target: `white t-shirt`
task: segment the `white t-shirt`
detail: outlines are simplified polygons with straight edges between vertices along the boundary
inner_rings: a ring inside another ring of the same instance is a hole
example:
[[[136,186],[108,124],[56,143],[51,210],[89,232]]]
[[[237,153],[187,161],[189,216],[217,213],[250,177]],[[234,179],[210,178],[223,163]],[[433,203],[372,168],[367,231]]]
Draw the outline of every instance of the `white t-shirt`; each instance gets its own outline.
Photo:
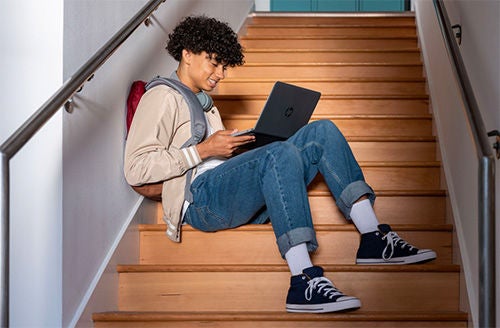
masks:
[[[215,157],[211,157],[206,159],[201,163],[197,166],[197,171],[195,172],[197,173],[192,176],[191,183],[199,176],[205,172],[212,169],[225,162],[227,160],[221,158]],[[182,217],[184,217],[188,207],[191,204],[187,201],[184,201],[184,203],[182,213]],[[207,137],[208,137],[214,133],[213,128],[208,123],[207,130]]]

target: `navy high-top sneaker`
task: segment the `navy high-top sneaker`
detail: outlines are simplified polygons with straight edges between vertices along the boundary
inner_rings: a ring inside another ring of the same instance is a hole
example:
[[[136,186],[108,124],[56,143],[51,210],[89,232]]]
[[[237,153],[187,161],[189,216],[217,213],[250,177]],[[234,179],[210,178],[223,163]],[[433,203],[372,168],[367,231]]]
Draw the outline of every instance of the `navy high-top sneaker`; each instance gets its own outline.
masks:
[[[436,258],[436,253],[429,249],[419,249],[413,246],[398,236],[398,234],[392,231],[390,226],[386,224],[379,224],[378,231],[362,234],[359,248],[357,253],[356,264],[390,264],[394,265],[403,264],[421,263],[430,261]]]
[[[331,281],[323,276],[323,269],[317,265],[304,270],[302,274],[291,277],[291,283],[286,302],[286,308],[288,312],[301,312],[316,313],[333,312],[360,308],[361,304],[360,300],[354,297],[346,296],[335,287]]]

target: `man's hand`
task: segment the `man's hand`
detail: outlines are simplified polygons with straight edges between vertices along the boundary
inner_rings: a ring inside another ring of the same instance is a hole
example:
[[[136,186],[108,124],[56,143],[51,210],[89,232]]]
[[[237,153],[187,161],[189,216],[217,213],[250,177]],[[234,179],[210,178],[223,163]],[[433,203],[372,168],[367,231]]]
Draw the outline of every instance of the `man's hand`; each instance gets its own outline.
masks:
[[[233,130],[221,130],[214,133],[208,138],[196,146],[201,159],[204,159],[215,156],[228,158],[232,156],[237,149],[242,145],[255,141],[255,136],[248,135],[242,136],[232,136],[233,133],[237,132],[237,129]]]

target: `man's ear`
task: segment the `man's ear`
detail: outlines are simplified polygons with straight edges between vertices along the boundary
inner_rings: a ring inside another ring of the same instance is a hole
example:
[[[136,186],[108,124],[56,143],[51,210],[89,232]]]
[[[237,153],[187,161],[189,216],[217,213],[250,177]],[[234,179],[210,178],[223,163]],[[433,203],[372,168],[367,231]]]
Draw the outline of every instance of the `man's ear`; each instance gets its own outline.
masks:
[[[189,65],[191,62],[192,56],[192,52],[186,49],[183,49],[182,52],[182,59],[185,63]]]

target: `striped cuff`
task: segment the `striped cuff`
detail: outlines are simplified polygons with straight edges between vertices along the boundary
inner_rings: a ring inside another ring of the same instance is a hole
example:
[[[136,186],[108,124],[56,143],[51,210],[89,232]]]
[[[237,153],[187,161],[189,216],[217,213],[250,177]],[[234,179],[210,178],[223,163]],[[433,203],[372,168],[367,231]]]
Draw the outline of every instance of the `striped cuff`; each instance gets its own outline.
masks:
[[[190,168],[194,167],[201,163],[202,161],[200,157],[196,148],[196,145],[191,146],[186,148],[182,148],[181,150],[184,155],[186,162]]]

